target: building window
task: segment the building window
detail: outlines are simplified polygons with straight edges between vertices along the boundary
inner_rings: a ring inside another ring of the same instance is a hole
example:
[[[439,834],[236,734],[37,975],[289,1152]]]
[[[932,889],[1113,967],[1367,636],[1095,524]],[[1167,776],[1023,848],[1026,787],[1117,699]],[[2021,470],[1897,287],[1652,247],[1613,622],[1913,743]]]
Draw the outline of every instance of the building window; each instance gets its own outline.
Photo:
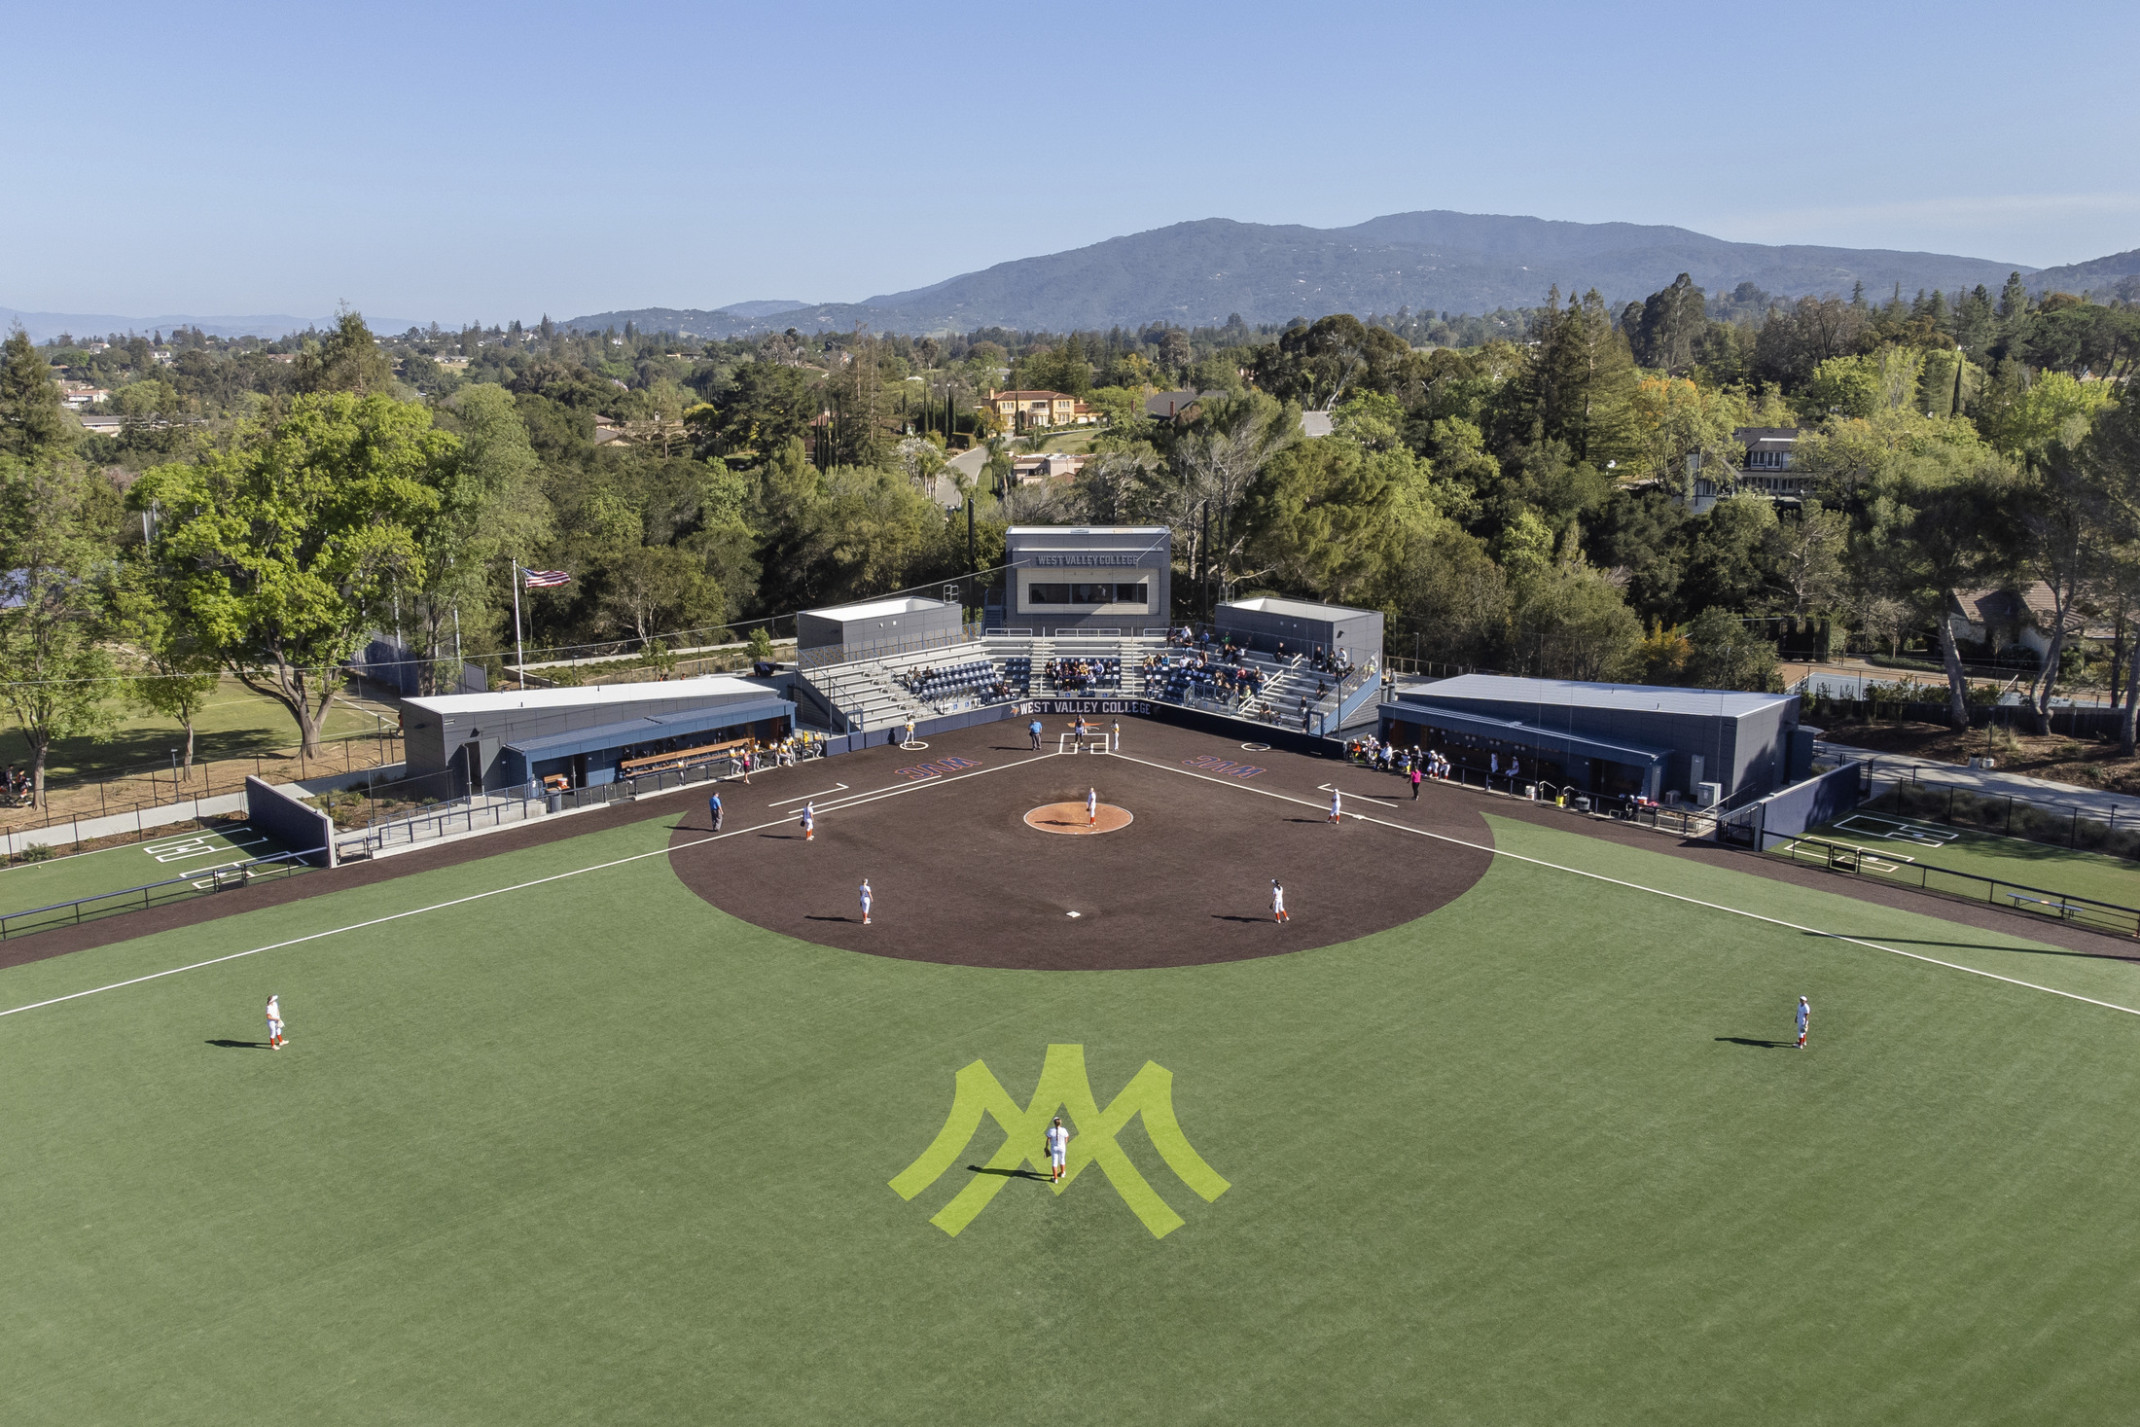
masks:
[[[1146,582],[1126,583],[1096,582],[1062,583],[1036,583],[1027,586],[1027,600],[1029,605],[1097,606],[1117,603],[1146,604],[1148,586]]]

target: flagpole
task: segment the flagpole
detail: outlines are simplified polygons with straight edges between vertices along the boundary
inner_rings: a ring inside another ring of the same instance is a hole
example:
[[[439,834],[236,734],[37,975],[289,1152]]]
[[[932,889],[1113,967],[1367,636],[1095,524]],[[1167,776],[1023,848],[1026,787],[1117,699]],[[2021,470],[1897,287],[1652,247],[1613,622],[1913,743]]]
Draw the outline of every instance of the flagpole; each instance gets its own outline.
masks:
[[[520,689],[525,690],[525,666],[524,649],[522,645],[520,596],[521,588],[521,573],[516,558],[512,562],[516,660],[516,683]]]

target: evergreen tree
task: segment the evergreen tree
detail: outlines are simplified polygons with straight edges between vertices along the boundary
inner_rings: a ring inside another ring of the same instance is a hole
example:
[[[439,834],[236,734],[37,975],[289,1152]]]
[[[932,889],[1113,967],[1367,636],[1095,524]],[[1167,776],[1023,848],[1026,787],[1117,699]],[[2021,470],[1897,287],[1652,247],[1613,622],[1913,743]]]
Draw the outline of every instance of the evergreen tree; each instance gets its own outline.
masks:
[[[47,362],[19,325],[8,338],[0,362],[0,453],[35,458],[49,454],[61,454],[71,448],[78,430],[67,418]]]

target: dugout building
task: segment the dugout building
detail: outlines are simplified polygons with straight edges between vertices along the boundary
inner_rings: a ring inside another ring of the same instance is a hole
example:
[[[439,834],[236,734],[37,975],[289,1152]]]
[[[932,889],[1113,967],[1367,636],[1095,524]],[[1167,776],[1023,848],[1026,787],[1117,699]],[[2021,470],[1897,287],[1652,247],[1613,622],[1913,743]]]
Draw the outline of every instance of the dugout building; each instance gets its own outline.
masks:
[[[1400,745],[1439,749],[1460,767],[1484,772],[1495,755],[1504,767],[1512,756],[1521,760],[1524,781],[1559,785],[1598,795],[1684,796],[1697,803],[1763,794],[1810,773],[1812,735],[1798,726],[1799,700],[1793,695],[1475,675],[1402,685],[1379,708],[1381,736]]]
[[[435,779],[437,796],[452,797],[517,787],[555,775],[577,788],[615,782],[624,763],[655,751],[685,753],[745,739],[772,743],[792,732],[795,705],[762,682],[720,675],[681,680],[439,696],[404,701],[403,725],[408,777]]]

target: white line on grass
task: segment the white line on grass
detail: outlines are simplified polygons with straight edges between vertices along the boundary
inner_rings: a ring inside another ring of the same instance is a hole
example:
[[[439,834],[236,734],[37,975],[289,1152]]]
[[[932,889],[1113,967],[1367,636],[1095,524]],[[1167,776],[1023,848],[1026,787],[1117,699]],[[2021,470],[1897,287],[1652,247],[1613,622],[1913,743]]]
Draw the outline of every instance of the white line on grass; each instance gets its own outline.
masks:
[[[1356,815],[1354,819],[1526,863],[1815,936],[1843,942],[2139,1017],[2140,1009],[2106,1001],[1851,936],[1819,929],[1617,878],[1382,819]],[[1317,803],[1269,789],[1250,786],[1119,753],[1110,754],[1165,771],[1307,807],[1320,807]]]
[[[308,934],[0,1011],[2,1018],[221,964],[459,906],[706,845],[730,837],[787,825],[787,817],[729,831],[572,870]],[[826,811],[837,811],[927,788],[938,787],[1037,761],[1031,757],[969,772],[887,786],[828,804]],[[1062,755],[1041,753],[1042,760]]]

